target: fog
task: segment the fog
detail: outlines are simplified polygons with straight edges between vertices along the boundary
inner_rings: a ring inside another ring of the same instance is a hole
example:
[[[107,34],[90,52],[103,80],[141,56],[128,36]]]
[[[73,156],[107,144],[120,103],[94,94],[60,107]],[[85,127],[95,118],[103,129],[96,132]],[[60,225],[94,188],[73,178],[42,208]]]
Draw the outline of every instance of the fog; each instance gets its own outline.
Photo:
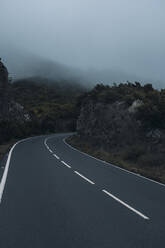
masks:
[[[1,0],[0,9],[0,55],[7,66],[12,77],[24,77],[36,75],[47,76],[62,78],[76,78],[80,80],[93,83],[100,82],[110,83],[118,81],[134,80],[154,83],[155,87],[164,87],[165,77],[164,63],[165,59],[165,34],[164,30],[165,24],[165,0],[101,0],[29,0]]]

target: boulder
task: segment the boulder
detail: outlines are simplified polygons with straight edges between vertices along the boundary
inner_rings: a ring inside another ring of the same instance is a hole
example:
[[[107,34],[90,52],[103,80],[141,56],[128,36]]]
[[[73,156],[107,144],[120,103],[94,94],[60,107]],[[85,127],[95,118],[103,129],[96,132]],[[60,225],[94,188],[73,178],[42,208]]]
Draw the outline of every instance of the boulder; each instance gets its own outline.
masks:
[[[142,135],[141,130],[141,123],[135,119],[134,111],[130,110],[128,106],[125,102],[121,101],[117,101],[111,104],[105,104],[101,102],[96,102],[91,99],[87,99],[83,102],[81,110],[80,115],[77,122],[77,131],[79,136],[90,138],[89,137],[101,146],[109,148],[118,145],[122,146],[127,145],[133,144]]]

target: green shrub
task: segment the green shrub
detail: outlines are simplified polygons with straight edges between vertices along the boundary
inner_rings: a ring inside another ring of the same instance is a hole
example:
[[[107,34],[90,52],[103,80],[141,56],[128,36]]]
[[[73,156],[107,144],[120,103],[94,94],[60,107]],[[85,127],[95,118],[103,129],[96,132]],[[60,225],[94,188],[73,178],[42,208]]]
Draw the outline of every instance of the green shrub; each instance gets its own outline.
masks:
[[[146,154],[144,154],[138,158],[138,165],[141,167],[156,167],[165,166],[165,161],[164,154],[158,153],[153,153],[155,154],[151,153],[150,154],[148,153]]]
[[[140,144],[137,144],[137,145],[127,147],[127,149],[124,149],[123,153],[122,151],[122,158],[125,160],[133,161],[136,162],[140,156],[142,156],[145,152],[146,148]]]

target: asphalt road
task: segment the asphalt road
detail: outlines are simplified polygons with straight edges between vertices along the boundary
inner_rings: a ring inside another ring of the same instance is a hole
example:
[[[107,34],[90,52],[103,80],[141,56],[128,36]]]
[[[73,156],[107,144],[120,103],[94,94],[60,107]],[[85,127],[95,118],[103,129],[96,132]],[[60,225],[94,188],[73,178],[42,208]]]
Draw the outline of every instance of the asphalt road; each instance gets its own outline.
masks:
[[[0,205],[0,248],[112,248],[118,247],[123,248],[153,248],[165,247],[165,186],[151,181],[120,169],[109,164],[95,159],[79,152],[66,145],[63,140],[68,134],[60,134],[49,137],[35,137],[24,141],[16,145],[11,154],[7,178]],[[0,188],[2,191],[2,184]]]

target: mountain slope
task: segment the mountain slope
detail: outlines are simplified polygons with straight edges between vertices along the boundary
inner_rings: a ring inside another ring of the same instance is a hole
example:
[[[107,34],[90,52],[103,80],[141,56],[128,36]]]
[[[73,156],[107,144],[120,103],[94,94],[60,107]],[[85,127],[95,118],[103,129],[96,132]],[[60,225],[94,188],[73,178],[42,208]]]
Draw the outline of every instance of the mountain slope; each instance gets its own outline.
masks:
[[[77,130],[78,136],[73,137],[71,140],[71,144],[78,146],[85,151],[105,160],[116,163],[123,167],[150,177],[160,181],[165,182],[165,160],[164,156],[165,148],[165,90],[160,91],[153,89],[151,84],[142,86],[138,83],[133,84],[129,83],[111,86],[98,85],[83,98],[80,114],[77,123]]]

